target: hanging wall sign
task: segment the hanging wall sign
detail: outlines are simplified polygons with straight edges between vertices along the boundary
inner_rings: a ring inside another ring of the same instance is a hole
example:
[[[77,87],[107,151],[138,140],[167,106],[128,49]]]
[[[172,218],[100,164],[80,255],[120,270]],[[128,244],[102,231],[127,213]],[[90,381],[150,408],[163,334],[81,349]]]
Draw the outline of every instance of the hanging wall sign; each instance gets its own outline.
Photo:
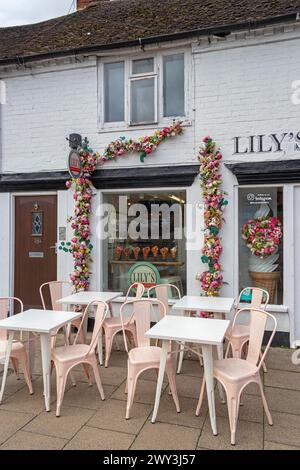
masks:
[[[233,152],[234,155],[263,154],[269,154],[281,152],[290,153],[300,151],[300,132],[284,132],[280,133],[252,135],[244,137],[238,136],[233,138],[234,147]]]
[[[68,158],[68,167],[69,173],[72,178],[79,178],[82,176],[83,170],[81,158],[79,152],[75,150],[71,150],[71,151]]]
[[[135,283],[142,283],[145,288],[149,288],[160,283],[160,275],[158,270],[153,264],[146,262],[136,262],[130,269],[128,273],[128,284],[129,286]]]

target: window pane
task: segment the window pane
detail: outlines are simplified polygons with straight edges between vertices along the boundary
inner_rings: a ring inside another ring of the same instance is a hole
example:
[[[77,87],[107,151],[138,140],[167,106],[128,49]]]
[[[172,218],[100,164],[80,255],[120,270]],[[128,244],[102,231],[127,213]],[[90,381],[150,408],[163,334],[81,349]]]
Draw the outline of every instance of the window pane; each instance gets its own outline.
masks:
[[[101,268],[104,273],[104,289],[126,292],[133,280],[142,282],[147,289],[152,285],[163,283],[176,285],[183,295],[186,291],[186,249],[184,236],[185,232],[184,227],[185,223],[184,210],[186,196],[185,191],[160,191],[142,190],[138,192],[126,194],[118,193],[104,195],[104,201],[111,208],[108,214],[108,221],[106,229],[108,235],[104,240],[104,260]],[[169,297],[176,297],[176,292],[170,289]]]
[[[178,55],[165,56],[163,59],[163,69],[164,73],[163,82],[164,108],[164,117],[177,116],[185,116],[184,95],[184,54],[176,54]]]
[[[156,121],[155,120],[154,93],[155,79],[151,78],[147,79],[135,80],[131,81],[131,123],[148,123]]]
[[[43,213],[41,212],[32,212],[32,235],[35,236],[41,236],[43,233]]]
[[[146,58],[148,59],[144,59],[134,60],[132,63],[132,73],[135,74],[150,73],[154,71],[154,59],[152,58]]]
[[[282,238],[283,226],[283,192],[281,187],[257,187],[253,188],[239,188],[239,290],[249,287],[258,287],[268,290],[270,297],[269,304],[283,304],[283,242]],[[242,301],[247,302],[251,300],[251,291],[246,291],[243,295]]]
[[[124,121],[124,62],[118,62],[116,63],[110,63],[104,64],[104,102],[105,106],[104,113],[104,122],[117,122]]]

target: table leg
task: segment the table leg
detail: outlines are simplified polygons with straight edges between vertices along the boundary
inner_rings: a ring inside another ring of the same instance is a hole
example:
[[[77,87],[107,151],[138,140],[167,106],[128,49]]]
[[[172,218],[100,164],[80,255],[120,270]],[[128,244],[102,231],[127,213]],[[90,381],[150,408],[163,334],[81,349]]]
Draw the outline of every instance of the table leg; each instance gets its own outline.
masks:
[[[35,342],[37,338],[36,337],[33,333],[29,332],[28,335],[28,353],[29,365],[31,377],[32,377],[34,372],[35,356]]]
[[[68,346],[69,344],[68,323],[67,325],[64,325],[63,329],[64,333],[65,345]],[[73,374],[71,370],[69,373],[72,385],[72,386],[76,386],[76,382]]]
[[[151,422],[154,423],[156,420],[158,410],[160,401],[162,387],[164,376],[167,357],[168,353],[169,345],[169,340],[163,340],[162,343],[161,353],[160,360],[160,366],[158,376],[156,391],[155,401],[153,413]]]
[[[214,386],[213,369],[213,362],[212,345],[202,344],[202,348],[204,367],[204,372],[206,384],[209,410],[210,419],[212,430],[214,435],[217,435],[216,415],[215,406]]]
[[[11,352],[14,335],[14,332],[10,332],[9,335],[6,351],[4,369],[2,379],[1,389],[0,394],[0,404],[2,403],[7,375],[8,371],[9,363]]]
[[[41,349],[42,361],[43,377],[44,391],[45,405],[46,411],[50,412],[50,394],[51,386],[50,382],[51,374],[50,370],[51,368],[51,335],[46,333],[40,333]]]
[[[184,355],[185,347],[185,342],[181,342],[179,346],[179,350],[178,355],[179,355],[178,362],[177,370],[177,374],[180,374],[182,367]]]

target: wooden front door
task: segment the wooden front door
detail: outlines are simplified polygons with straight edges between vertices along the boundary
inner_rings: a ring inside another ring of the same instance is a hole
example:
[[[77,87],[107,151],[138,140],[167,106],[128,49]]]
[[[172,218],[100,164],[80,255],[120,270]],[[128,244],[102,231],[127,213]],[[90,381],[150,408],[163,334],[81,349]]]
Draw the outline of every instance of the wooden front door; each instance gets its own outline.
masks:
[[[14,295],[22,300],[26,309],[31,308],[41,308],[41,302],[39,292],[40,285],[45,282],[56,280],[57,276],[57,259],[55,245],[57,238],[57,200],[56,196],[48,195],[50,196],[17,196],[15,199],[15,258]]]

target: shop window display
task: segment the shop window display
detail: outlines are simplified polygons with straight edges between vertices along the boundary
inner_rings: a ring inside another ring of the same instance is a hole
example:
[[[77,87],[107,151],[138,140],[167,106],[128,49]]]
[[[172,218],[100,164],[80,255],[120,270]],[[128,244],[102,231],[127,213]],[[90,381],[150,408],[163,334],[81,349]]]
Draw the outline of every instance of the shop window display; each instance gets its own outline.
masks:
[[[104,241],[104,288],[109,289],[126,291],[128,287],[134,280],[143,282],[146,288],[157,283],[175,284],[183,295],[186,291],[186,258],[184,232],[184,219],[185,191],[154,191],[142,190],[136,193],[110,194],[103,195],[107,210],[107,216],[104,231],[106,235]]]
[[[249,287],[260,287],[268,290],[270,297],[270,304],[275,304],[279,305],[283,304],[283,276],[284,272],[283,259],[283,191],[281,187],[252,187],[252,188],[239,188],[239,222],[238,226],[239,234],[239,290]],[[247,302],[251,301],[251,291],[245,293],[241,301]]]

